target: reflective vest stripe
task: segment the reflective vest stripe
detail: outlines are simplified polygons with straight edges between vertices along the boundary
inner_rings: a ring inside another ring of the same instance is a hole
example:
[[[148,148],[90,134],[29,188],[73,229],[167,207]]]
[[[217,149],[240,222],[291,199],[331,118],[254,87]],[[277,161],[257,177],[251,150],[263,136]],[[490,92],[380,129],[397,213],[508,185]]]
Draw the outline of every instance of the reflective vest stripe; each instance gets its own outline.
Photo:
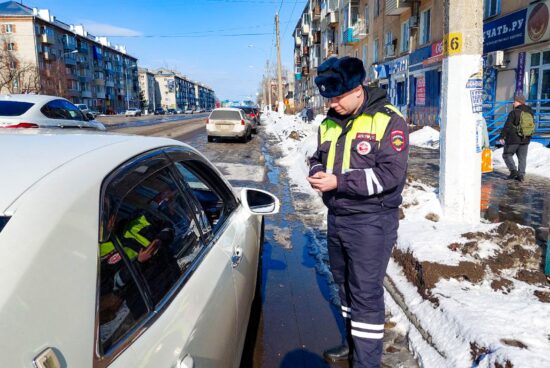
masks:
[[[149,246],[151,242],[146,238],[139,233],[144,228],[151,225],[148,221],[144,215],[143,215],[130,222],[128,226],[128,230],[124,234],[124,238],[132,238],[145,247]]]
[[[109,241],[100,244],[100,257],[102,258],[107,255],[115,251],[115,247],[113,243],[114,242]],[[132,249],[128,247],[123,247],[125,253],[128,257],[131,261],[132,260],[138,256],[138,253]]]
[[[355,119],[349,122],[352,126],[346,135],[342,161],[342,174],[350,170],[351,152],[353,148],[352,143],[358,133],[365,133],[372,134],[377,142],[381,141],[391,118],[388,114],[382,112],[378,112],[373,116],[364,114],[360,115]],[[334,165],[336,154],[336,143],[342,132],[342,128],[337,123],[330,119],[326,119],[321,125],[321,144],[330,141],[330,146],[326,166],[327,173],[332,173],[334,169]],[[391,105],[385,105],[385,107],[401,116],[403,116],[398,109]]]

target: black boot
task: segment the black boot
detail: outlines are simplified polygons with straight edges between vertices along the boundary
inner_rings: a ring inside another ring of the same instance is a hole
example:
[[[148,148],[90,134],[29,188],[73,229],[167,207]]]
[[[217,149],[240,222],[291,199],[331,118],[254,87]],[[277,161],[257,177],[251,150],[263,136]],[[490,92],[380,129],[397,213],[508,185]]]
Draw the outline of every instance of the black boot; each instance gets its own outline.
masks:
[[[524,175],[518,174],[515,179],[520,182],[523,182],[524,180]]]
[[[507,178],[508,179],[510,180],[517,179],[518,176],[518,172],[515,170],[513,170],[513,172],[512,170]]]
[[[323,355],[325,359],[329,362],[333,362],[342,361],[348,360],[350,356],[350,350],[348,344],[344,344],[327,350],[323,352]]]

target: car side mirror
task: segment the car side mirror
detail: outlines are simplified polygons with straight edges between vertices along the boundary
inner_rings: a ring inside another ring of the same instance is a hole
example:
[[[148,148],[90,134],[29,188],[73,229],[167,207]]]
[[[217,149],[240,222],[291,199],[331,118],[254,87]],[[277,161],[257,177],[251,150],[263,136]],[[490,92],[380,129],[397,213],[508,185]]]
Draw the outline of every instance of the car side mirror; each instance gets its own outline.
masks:
[[[241,190],[240,197],[241,201],[245,209],[252,214],[257,215],[269,215],[278,214],[280,207],[280,203],[279,199],[269,192],[257,189],[248,188],[244,188]]]

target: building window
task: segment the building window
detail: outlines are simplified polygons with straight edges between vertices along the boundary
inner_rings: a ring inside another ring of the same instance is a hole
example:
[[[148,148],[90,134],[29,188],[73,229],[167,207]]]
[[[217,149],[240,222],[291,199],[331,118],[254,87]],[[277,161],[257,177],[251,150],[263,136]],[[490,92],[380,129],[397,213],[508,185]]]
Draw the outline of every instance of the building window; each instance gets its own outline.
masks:
[[[400,51],[401,53],[408,52],[409,48],[409,28],[408,21],[405,22],[401,24],[401,36]]]
[[[499,0],[484,0],[484,19],[487,18],[495,16],[499,14],[500,14],[500,9],[501,1]]]
[[[422,45],[427,43],[430,41],[431,25],[431,10],[429,9],[421,13],[420,20],[420,44]]]
[[[2,27],[4,28],[4,33],[15,33],[15,28],[17,27],[13,24],[6,24]]]
[[[378,62],[379,58],[378,43],[378,39],[375,39],[373,45],[373,62]]]
[[[6,49],[9,51],[16,51],[17,49],[17,45],[15,43],[11,42],[10,42],[6,44]]]
[[[391,32],[386,32],[385,37],[384,43],[385,51],[385,55],[388,57],[394,56],[395,52],[395,47],[393,33]]]
[[[375,0],[374,3],[374,17],[376,17],[380,15],[380,0]]]

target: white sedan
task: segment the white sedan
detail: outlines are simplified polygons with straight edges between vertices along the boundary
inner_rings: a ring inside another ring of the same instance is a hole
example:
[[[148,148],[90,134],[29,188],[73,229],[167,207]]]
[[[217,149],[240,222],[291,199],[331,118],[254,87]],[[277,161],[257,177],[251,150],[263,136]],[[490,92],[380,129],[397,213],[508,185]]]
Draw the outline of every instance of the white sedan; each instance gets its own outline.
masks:
[[[63,98],[55,96],[24,94],[6,94],[0,96],[0,128],[88,128],[100,130],[106,130],[105,126],[101,123],[95,120],[89,120],[79,108],[69,101]]]
[[[141,109],[135,108],[130,108],[125,111],[125,115],[126,117],[133,116],[141,116]]]
[[[217,367],[239,367],[252,302],[257,289],[259,255],[263,238],[263,215],[276,214],[279,209],[279,199],[264,191],[245,188],[237,194],[214,166],[195,149],[175,140],[70,130],[7,130],[0,130],[0,172],[7,173],[0,194],[0,274],[3,285],[0,289],[0,367]]]

